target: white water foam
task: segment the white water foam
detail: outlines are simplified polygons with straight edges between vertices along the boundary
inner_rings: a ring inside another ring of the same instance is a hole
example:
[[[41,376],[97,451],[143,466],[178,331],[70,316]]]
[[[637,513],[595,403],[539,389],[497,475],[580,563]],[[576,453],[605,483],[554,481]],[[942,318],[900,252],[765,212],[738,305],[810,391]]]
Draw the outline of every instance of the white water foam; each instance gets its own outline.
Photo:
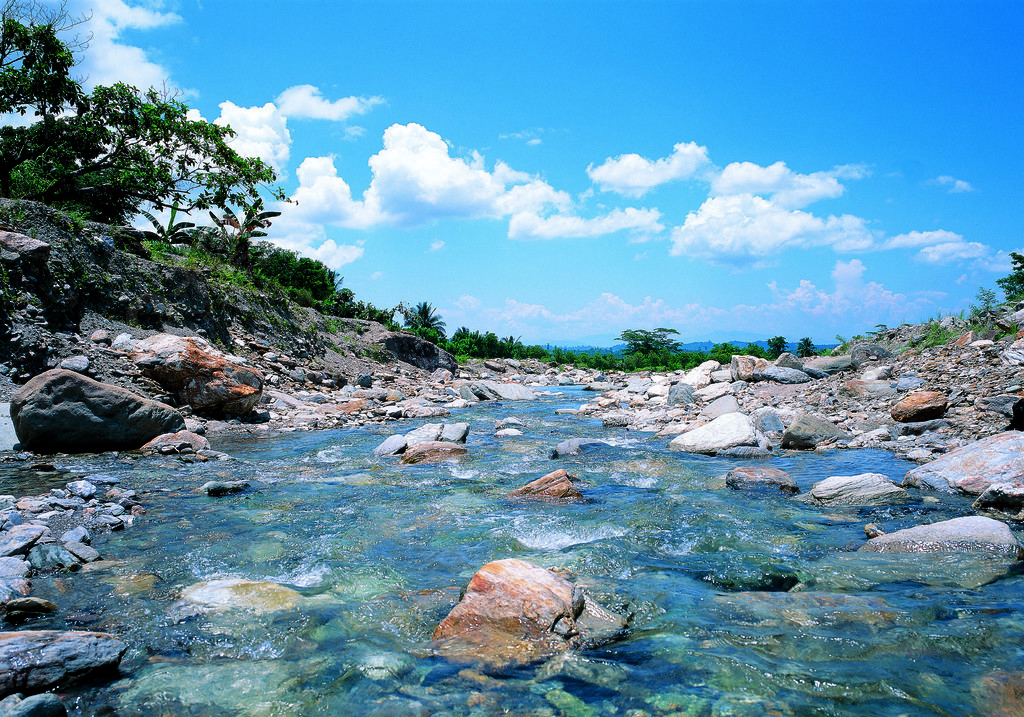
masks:
[[[526,547],[541,550],[560,550],[567,547],[595,542],[601,540],[625,536],[629,533],[629,529],[618,526],[583,526],[572,523],[564,523],[552,525],[538,525],[532,521],[516,520],[511,529],[503,531]]]

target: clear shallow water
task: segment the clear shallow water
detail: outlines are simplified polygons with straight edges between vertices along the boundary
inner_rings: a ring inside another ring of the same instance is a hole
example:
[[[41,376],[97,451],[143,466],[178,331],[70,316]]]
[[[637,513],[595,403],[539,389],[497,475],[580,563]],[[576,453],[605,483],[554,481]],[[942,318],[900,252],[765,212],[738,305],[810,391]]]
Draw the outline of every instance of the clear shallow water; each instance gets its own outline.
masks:
[[[910,560],[855,555],[868,521],[892,530],[970,513],[969,500],[943,495],[882,508],[813,508],[780,495],[731,491],[721,477],[740,462],[670,453],[667,441],[553,413],[583,400],[572,390],[532,403],[483,404],[448,419],[470,422],[469,453],[457,463],[406,466],[370,453],[392,430],[408,431],[428,421],[405,422],[378,429],[288,434],[256,440],[214,440],[237,461],[212,465],[102,457],[57,461],[74,475],[100,472],[117,475],[133,486],[160,489],[141,497],[149,515],[131,529],[94,542],[105,558],[124,561],[102,570],[34,579],[34,594],[54,600],[62,610],[31,627],[105,630],[123,635],[131,646],[118,680],[66,693],[77,714],[155,715],[448,714],[594,714],[801,715],[1012,714],[1024,689],[1024,577],[985,565],[941,558]],[[628,638],[600,648],[499,672],[438,658],[425,649],[433,629],[458,599],[460,590],[481,565],[508,556],[567,570],[605,607],[634,616]],[[276,581],[299,591],[299,601],[276,610],[193,614],[178,601],[186,586],[220,577]],[[912,466],[878,450],[783,455],[769,462],[791,473],[803,490],[828,476],[876,471],[898,479]],[[563,506],[504,500],[510,490],[561,466],[579,478],[587,501]],[[573,435],[604,438],[616,446],[565,460],[548,459],[552,446]],[[214,477],[249,479],[255,486],[243,495],[211,500],[192,491]],[[493,422],[510,414],[526,420],[525,437],[494,439]],[[10,473],[0,477],[0,493],[14,492]]]

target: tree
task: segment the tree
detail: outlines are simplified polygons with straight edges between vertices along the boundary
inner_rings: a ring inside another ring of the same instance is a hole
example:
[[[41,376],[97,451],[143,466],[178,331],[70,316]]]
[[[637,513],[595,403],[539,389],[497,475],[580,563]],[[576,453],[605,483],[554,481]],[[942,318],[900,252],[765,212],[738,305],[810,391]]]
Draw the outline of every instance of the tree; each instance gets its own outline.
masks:
[[[626,353],[630,355],[641,353],[647,354],[659,352],[663,350],[675,351],[680,348],[680,343],[669,338],[669,334],[676,335],[680,334],[677,330],[666,328],[657,328],[653,330],[632,329],[624,331],[615,339],[626,343]]]
[[[1016,252],[1010,252],[1010,256],[1012,264],[1012,271],[1010,275],[996,280],[996,284],[1003,290],[1007,300],[1012,301],[1017,301],[1024,297],[1024,256]]]
[[[141,214],[149,220],[154,229],[150,231],[143,231],[143,235],[148,239],[169,244],[188,244],[192,242],[193,234],[189,231],[194,228],[195,224],[191,222],[175,222],[179,207],[173,205],[166,227],[152,214],[140,209]]]
[[[971,304],[970,309],[971,318],[977,318],[993,309],[996,304],[996,293],[991,289],[982,287],[977,291],[976,298],[979,304]]]
[[[263,211],[263,199],[258,196],[251,205],[247,206],[241,216],[237,214],[229,208],[225,207],[223,216],[219,217],[211,211],[211,217],[218,229],[224,242],[225,250],[229,253],[231,265],[248,270],[250,263],[251,239],[268,236],[262,229],[270,227],[271,219],[281,215],[281,211]],[[333,287],[333,275],[331,281]]]
[[[816,355],[816,349],[812,339],[809,337],[805,337],[799,340],[797,347],[797,354],[801,357],[810,357]]]
[[[189,117],[187,106],[152,89],[143,92],[124,84],[96,87],[90,96],[69,76],[75,60],[72,51],[57,37],[55,25],[33,25],[4,17],[0,42],[0,111],[34,115],[38,120],[27,126],[6,125],[0,128],[0,196],[41,201],[61,208],[79,210],[92,220],[124,224],[146,203],[159,210],[176,205],[184,212],[231,205],[252,206],[259,198],[262,189],[283,200],[281,189],[270,186],[277,179],[273,169],[258,159],[243,157],[228,146],[233,130]]]
[[[775,336],[767,340],[767,349],[768,357],[772,359],[778,358],[782,353],[786,351],[787,343],[786,339],[781,336]]]
[[[427,329],[436,331],[441,338],[445,338],[445,331],[446,325],[434,307],[428,302],[421,302],[411,309],[403,309],[406,328],[414,330],[419,329]]]

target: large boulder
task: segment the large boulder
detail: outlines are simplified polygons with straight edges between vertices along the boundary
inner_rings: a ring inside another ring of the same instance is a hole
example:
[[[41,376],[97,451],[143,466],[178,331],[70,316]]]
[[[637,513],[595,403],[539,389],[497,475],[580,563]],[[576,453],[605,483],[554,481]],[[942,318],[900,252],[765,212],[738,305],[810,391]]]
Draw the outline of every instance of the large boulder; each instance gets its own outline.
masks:
[[[803,362],[800,358],[789,352],[784,352],[775,360],[774,365],[778,367],[789,368],[802,371],[804,367]]]
[[[921,525],[872,538],[858,550],[866,552],[887,553],[979,553],[1002,556],[1016,561],[1024,557],[1024,550],[1006,523],[980,516],[967,516],[927,525]]]
[[[754,373],[754,380],[759,381],[767,381],[784,384],[797,384],[810,382],[813,379],[801,369],[769,365]]]
[[[842,505],[880,505],[900,502],[909,498],[909,494],[905,489],[894,483],[886,476],[875,472],[849,476],[831,476],[816,483],[806,495],[807,502],[819,505],[831,506]]]
[[[854,369],[851,355],[840,355],[832,357],[813,357],[804,362],[803,370],[807,371],[808,369],[822,372],[831,375]]]
[[[260,372],[234,361],[199,337],[182,337],[169,334],[158,334],[137,342],[131,354],[132,361],[147,375],[151,377],[180,401],[198,409],[237,415],[248,414],[262,398],[264,379]]]
[[[694,403],[694,387],[685,383],[680,382],[671,386],[667,398],[666,405],[670,407],[677,406],[684,406]]]
[[[804,412],[792,422],[783,434],[782,446],[786,448],[807,449],[813,448],[823,442],[847,437],[847,434],[830,422],[824,419]]]
[[[945,414],[947,407],[947,400],[943,394],[933,391],[918,391],[907,396],[895,404],[891,409],[890,414],[894,420],[903,423],[927,421],[940,418]]]
[[[478,400],[536,400],[537,394],[531,389],[516,383],[504,383],[486,380],[480,380],[467,385],[469,390]]]
[[[712,420],[729,413],[734,413],[740,411],[740,407],[738,401],[734,395],[728,394],[719,397],[714,400],[701,411],[700,415]]]
[[[424,370],[432,372],[438,369],[445,369],[453,374],[458,371],[458,363],[452,355],[432,343],[412,334],[402,332],[388,334],[382,341],[383,347],[398,360]]]
[[[256,581],[237,578],[229,578],[201,582],[187,587],[182,593],[182,600],[210,610],[244,610],[260,613],[273,612],[294,609],[302,604],[303,598],[300,593],[284,585],[268,581]]]
[[[931,462],[909,471],[902,482],[903,486],[979,495],[993,484],[1018,481],[1024,476],[1024,434],[1014,431],[995,435],[956,449]]]
[[[625,621],[600,607],[580,588],[553,572],[517,559],[504,559],[485,564],[471,579],[461,600],[435,629],[433,636],[437,650],[448,657],[476,660],[494,664],[525,663],[577,648],[595,646],[618,636],[626,627]]]
[[[159,435],[176,432],[185,429],[185,421],[179,413],[167,405],[138,396],[125,389],[101,383],[72,371],[53,369],[31,379],[13,397],[10,410],[16,433],[23,449],[48,453],[74,453],[137,449]]]
[[[45,263],[49,257],[51,249],[50,244],[23,234],[7,231],[0,231],[0,248],[14,253],[32,263],[41,265]]]
[[[768,367],[769,363],[765,359],[753,356],[735,354],[731,356],[730,373],[732,381],[744,381],[751,382],[757,380],[755,377],[761,371]]]
[[[668,445],[671,450],[712,455],[724,450],[739,446],[758,446],[759,438],[750,418],[741,413],[734,412],[725,414],[704,425],[682,434],[673,439]]]
[[[127,648],[126,644],[115,636],[108,633],[47,630],[0,632],[0,697],[17,692],[26,693],[40,692],[58,686],[62,688],[73,678],[114,668],[118,665]]]
[[[720,368],[721,364],[717,361],[713,360],[709,360],[688,371],[680,380],[680,382],[691,386],[696,389],[702,388],[712,383],[711,374]]]

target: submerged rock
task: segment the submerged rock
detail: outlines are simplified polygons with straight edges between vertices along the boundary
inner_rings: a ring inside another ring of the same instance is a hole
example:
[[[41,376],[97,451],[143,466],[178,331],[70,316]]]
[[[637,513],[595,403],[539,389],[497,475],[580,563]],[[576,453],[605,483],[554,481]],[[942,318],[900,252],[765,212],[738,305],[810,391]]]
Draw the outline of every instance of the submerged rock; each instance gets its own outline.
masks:
[[[1012,482],[1024,475],[1024,434],[1017,432],[1005,432],[958,448],[929,463],[909,471],[903,481],[903,486],[979,495],[994,483]]]
[[[0,632],[0,696],[18,692],[39,692],[59,685],[63,687],[73,678],[116,667],[127,649],[127,645],[115,636],[108,633],[46,630]]]
[[[528,662],[572,649],[600,644],[614,638],[626,628],[625,620],[600,607],[579,588],[553,572],[516,559],[506,559],[485,564],[471,579],[461,600],[433,632],[435,647],[445,656],[493,663]]]
[[[927,525],[921,525],[875,537],[860,547],[859,551],[885,553],[980,553],[1003,556],[1011,560],[1024,559],[1024,550],[1006,523],[980,516],[967,516]]]
[[[573,479],[565,469],[558,469],[511,492],[507,497],[524,497],[562,500],[581,499],[583,496],[573,483]]]
[[[268,581],[256,581],[241,579],[221,579],[198,583],[187,588],[182,593],[183,600],[211,609],[245,609],[260,613],[292,609],[299,606],[303,600],[302,596],[296,591],[281,584]]]
[[[12,400],[10,412],[19,441],[26,450],[50,453],[62,452],[73,453],[137,449],[156,436],[185,429],[185,423],[181,415],[171,407],[136,395],[120,387],[104,384],[72,371],[54,369],[34,377],[17,392]]]
[[[595,449],[609,446],[609,444],[601,441],[590,439],[573,438],[560,442],[552,451],[550,457],[553,459],[569,456],[573,456],[588,452]]]
[[[448,460],[467,453],[467,449],[455,443],[439,441],[428,441],[408,447],[402,455],[402,463],[407,464],[430,463]]]

